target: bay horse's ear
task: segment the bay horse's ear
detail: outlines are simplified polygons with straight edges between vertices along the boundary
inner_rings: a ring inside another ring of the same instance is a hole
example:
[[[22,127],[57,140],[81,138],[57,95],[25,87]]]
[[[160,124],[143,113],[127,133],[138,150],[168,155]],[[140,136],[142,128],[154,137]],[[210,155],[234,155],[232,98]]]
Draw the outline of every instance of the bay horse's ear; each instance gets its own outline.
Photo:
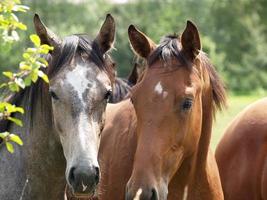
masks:
[[[156,44],[148,37],[143,33],[137,29],[134,25],[130,25],[128,29],[128,34],[131,45],[134,51],[140,56],[144,58],[148,58],[148,57],[152,51],[156,48]]]
[[[56,36],[53,32],[46,27],[40,19],[39,15],[37,14],[35,14],[34,17],[34,24],[37,35],[40,37],[41,43],[42,44],[46,44],[54,47],[54,50],[59,49],[59,48],[61,44],[61,39]]]
[[[198,30],[196,26],[190,21],[188,19],[186,27],[183,33],[182,32],[181,41],[183,50],[188,58],[194,60],[197,55],[198,55],[200,50],[201,50],[201,44]]]
[[[115,21],[111,14],[107,14],[106,17],[106,18],[96,38],[96,42],[97,42],[102,52],[103,53],[107,52],[112,46],[114,42],[115,38]]]

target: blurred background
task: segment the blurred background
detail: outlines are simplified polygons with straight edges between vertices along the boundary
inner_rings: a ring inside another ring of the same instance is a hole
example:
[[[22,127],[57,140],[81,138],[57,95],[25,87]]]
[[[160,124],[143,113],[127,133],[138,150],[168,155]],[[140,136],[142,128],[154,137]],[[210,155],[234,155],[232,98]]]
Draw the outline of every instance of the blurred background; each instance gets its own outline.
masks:
[[[225,111],[217,116],[217,121],[214,130],[213,146],[215,146],[223,131],[226,126],[235,115],[249,103],[266,95],[267,87],[267,0],[167,0],[163,1],[157,0],[33,0],[29,1],[25,0],[21,2],[32,9],[25,14],[23,13],[18,15],[20,20],[28,26],[27,32],[20,32],[21,40],[14,46],[0,44],[0,72],[7,70],[17,69],[18,65],[23,49],[30,45],[29,34],[34,33],[32,20],[34,13],[38,13],[45,24],[58,35],[62,37],[76,33],[87,33],[93,37],[95,37],[107,13],[111,13],[115,19],[117,30],[115,48],[112,52],[112,56],[117,64],[118,75],[122,77],[127,76],[133,65],[134,57],[129,45],[127,31],[129,25],[134,24],[155,41],[158,42],[162,36],[173,33],[181,33],[183,30],[188,19],[192,20],[198,27],[200,32],[203,49],[209,56],[227,86],[229,97],[229,108]]]

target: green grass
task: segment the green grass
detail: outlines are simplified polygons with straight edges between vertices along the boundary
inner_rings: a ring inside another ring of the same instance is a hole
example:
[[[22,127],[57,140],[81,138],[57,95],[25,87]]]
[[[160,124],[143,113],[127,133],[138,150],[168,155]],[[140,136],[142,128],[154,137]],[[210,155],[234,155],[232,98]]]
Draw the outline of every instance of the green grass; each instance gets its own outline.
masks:
[[[220,140],[225,130],[230,123],[238,113],[242,110],[248,105],[257,100],[265,96],[263,95],[251,95],[249,96],[229,96],[228,99],[228,108],[222,111],[223,112],[218,112],[216,116],[216,120],[213,126],[213,130],[211,144],[212,149],[215,150],[216,146]]]

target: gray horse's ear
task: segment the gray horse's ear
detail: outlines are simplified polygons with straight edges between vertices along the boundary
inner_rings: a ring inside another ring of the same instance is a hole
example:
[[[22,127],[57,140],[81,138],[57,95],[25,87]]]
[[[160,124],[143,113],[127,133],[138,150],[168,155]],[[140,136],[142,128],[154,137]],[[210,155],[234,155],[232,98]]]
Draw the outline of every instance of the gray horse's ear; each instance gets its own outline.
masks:
[[[113,45],[115,38],[115,21],[111,14],[107,14],[104,23],[103,23],[99,32],[95,40],[98,44],[102,53],[104,53],[108,51]]]
[[[34,17],[34,24],[37,35],[40,37],[41,43],[42,44],[46,44],[54,47],[54,50],[58,49],[60,47],[61,43],[61,39],[57,36],[50,30],[44,25],[40,18],[38,14],[35,14]]]
[[[143,33],[137,29],[134,25],[130,25],[128,29],[128,34],[131,45],[134,51],[140,56],[144,58],[147,58],[150,54],[156,47],[156,44],[148,37]]]
[[[201,44],[198,30],[194,23],[188,20],[187,23],[186,27],[183,33],[182,32],[181,40],[183,51],[184,51],[186,56],[193,60],[198,55],[200,50],[201,50]]]

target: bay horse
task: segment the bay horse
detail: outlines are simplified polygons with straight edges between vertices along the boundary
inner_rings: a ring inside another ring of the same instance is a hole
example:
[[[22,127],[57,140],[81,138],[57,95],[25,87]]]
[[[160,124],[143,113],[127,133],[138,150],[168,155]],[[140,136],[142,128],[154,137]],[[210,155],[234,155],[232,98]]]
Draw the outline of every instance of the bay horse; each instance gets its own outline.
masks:
[[[133,49],[140,56],[147,60],[148,66],[138,84],[132,88],[131,98],[116,104],[107,106],[105,127],[101,135],[99,154],[99,162],[102,174],[98,188],[98,200],[131,200],[135,199],[146,200],[223,200],[223,195],[216,162],[214,156],[209,147],[214,116],[216,109],[222,109],[226,102],[224,86],[207,56],[202,52],[198,29],[192,22],[188,21],[185,29],[180,37],[173,35],[166,36],[157,45],[147,36],[132,25],[128,29],[129,38]]]
[[[250,105],[242,111],[235,117],[226,130],[216,149],[216,154],[215,154],[221,178],[222,185],[225,197],[226,200],[260,200],[267,199],[267,108],[267,98],[262,99],[257,101]]]
[[[10,155],[1,144],[0,151],[0,200],[6,200],[16,199],[31,200],[35,199],[52,200],[63,199],[66,180],[75,196],[89,197],[94,194],[95,188],[99,181],[99,165],[97,159],[99,144],[99,135],[104,123],[105,110],[114,80],[113,62],[107,51],[113,46],[115,31],[115,23],[113,17],[108,14],[96,38],[92,40],[86,35],[73,35],[66,37],[62,40],[48,29],[41,21],[37,13],[34,17],[35,29],[43,44],[49,44],[55,48],[47,57],[49,64],[46,71],[50,80],[49,86],[40,80],[31,86],[10,97],[9,102],[18,106],[24,107],[26,112],[23,116],[19,116],[25,125],[21,128],[2,120],[0,130],[18,134],[24,140],[24,147],[15,147],[15,153]]]

